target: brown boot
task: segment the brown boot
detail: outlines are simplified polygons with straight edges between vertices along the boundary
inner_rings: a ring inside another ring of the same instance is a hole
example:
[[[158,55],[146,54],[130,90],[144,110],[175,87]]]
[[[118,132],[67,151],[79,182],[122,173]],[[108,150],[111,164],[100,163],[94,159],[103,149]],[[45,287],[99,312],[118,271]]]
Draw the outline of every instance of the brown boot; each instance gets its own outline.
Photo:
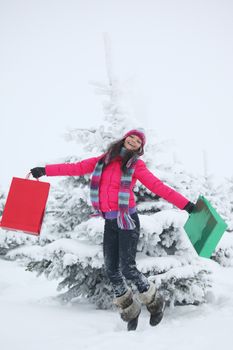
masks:
[[[139,315],[141,311],[141,306],[139,302],[135,299],[133,298],[133,294],[130,288],[126,293],[119,297],[115,298],[113,302],[119,309],[121,318],[123,320],[128,323],[127,328],[130,332],[130,330],[134,330],[137,328],[138,320]]]
[[[150,286],[148,290],[145,292],[139,294],[139,299],[141,303],[145,304],[147,308],[150,313],[150,325],[152,326],[156,326],[162,320],[164,312],[165,306],[165,302],[162,296],[157,296],[155,284],[151,282],[150,281]]]

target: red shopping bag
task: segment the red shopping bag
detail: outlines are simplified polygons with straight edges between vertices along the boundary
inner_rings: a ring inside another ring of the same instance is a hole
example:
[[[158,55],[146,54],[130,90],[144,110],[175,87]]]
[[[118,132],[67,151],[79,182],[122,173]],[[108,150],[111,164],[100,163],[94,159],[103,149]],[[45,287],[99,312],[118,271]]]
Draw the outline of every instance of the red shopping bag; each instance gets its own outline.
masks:
[[[41,228],[48,196],[50,184],[45,182],[38,181],[13,177],[12,181],[3,212],[2,219],[0,225],[0,227],[4,229],[24,231],[26,233],[35,235],[39,235]]]

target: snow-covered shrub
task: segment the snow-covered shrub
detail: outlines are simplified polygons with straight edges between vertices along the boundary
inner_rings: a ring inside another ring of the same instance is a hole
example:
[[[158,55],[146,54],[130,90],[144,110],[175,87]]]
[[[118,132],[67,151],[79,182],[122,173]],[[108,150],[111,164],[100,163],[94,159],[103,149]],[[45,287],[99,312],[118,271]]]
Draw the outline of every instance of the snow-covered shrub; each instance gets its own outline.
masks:
[[[233,233],[226,232],[223,236],[215,250],[214,254],[212,255],[212,259],[216,261],[221,265],[225,267],[228,267],[233,266]]]

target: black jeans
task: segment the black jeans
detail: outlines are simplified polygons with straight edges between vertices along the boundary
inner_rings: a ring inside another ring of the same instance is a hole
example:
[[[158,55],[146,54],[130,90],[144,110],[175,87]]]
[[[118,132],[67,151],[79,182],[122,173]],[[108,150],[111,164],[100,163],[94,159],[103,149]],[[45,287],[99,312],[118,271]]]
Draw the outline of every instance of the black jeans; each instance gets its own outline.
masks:
[[[118,227],[117,223],[117,219],[105,219],[104,236],[103,244],[105,268],[108,276],[113,287],[115,296],[118,297],[124,294],[128,288],[125,279],[131,280],[136,286],[139,292],[141,293],[145,291],[149,288],[149,283],[146,277],[137,269],[135,260],[140,231],[140,224],[138,214],[136,213],[130,215],[135,222],[136,228],[133,230],[123,230]]]

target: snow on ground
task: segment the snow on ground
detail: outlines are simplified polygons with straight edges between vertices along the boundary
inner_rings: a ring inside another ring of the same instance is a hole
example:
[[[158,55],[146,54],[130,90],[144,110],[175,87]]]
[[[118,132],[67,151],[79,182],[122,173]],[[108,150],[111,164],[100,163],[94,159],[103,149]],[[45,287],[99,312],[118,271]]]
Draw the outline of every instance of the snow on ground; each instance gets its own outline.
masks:
[[[127,332],[125,323],[121,321],[116,311],[110,311],[96,310],[94,306],[85,302],[68,305],[60,305],[53,297],[58,293],[56,289],[57,281],[47,281],[44,277],[37,278],[33,273],[26,271],[19,263],[0,260],[0,342],[2,350],[48,350],[79,350],[86,349],[91,350],[140,349],[148,347],[161,350],[173,349],[186,350],[219,349],[227,346],[231,348],[233,341],[232,337],[233,321],[233,268],[224,268],[211,261],[209,263],[213,271],[214,286],[209,295],[209,303],[199,306],[185,306],[166,309],[165,316],[162,322],[156,327],[149,326],[147,310],[143,309],[139,322],[138,329],[134,332]]]

